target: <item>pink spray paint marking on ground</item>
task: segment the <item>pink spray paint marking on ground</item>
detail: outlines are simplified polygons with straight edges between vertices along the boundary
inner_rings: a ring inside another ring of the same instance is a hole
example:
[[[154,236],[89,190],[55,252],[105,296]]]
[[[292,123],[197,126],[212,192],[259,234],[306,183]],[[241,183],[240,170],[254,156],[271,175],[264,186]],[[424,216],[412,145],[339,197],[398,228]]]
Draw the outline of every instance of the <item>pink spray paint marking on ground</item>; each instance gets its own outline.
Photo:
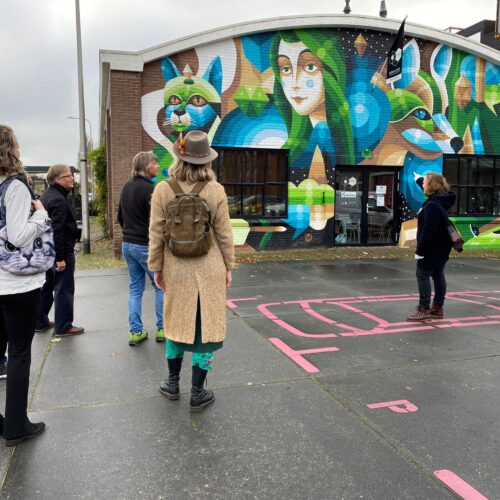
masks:
[[[451,490],[464,500],[488,500],[488,498],[483,495],[457,475],[451,471],[446,469],[434,471],[434,475],[441,481]]]
[[[400,400],[396,401],[393,401],[369,404],[366,406],[370,409],[388,408],[390,410],[396,413],[409,413],[418,411],[418,407],[406,400]]]
[[[226,306],[231,309],[236,309],[237,307],[238,306],[234,303],[236,302],[243,301],[248,301],[259,300],[256,298],[241,298],[237,299],[230,299],[226,300]]]
[[[318,368],[304,358],[303,355],[308,354],[314,354],[322,352],[331,352],[340,350],[336,347],[327,347],[314,349],[298,350],[294,350],[279,338],[270,338],[271,343],[279,349],[292,360],[302,368],[309,373],[315,373],[320,372]]]
[[[369,296],[357,296],[333,298],[318,298],[260,304],[256,307],[264,316],[284,331],[297,337],[318,340],[340,337],[357,337],[396,333],[418,332],[477,326],[500,325],[500,315],[487,314],[492,310],[500,310],[499,306],[487,303],[486,300],[497,300],[495,294],[499,294],[498,299],[500,299],[500,290],[478,291],[467,291],[449,292],[447,296],[448,300],[473,304],[475,308],[484,307],[484,313],[480,312],[473,316],[447,317],[443,319],[433,319],[424,323],[401,321],[392,322],[373,313],[363,309],[364,304],[370,304],[372,308],[378,303],[385,304],[393,302],[397,304],[406,301],[416,302],[418,294],[404,294]],[[281,339],[275,337],[271,341],[296,363],[311,374],[319,371],[313,364],[303,358],[303,354],[315,354],[336,351],[340,349],[329,347],[298,351],[292,350],[284,341],[279,345],[276,341]],[[299,327],[292,324],[286,318],[289,311],[295,312],[302,312],[317,321],[319,325],[327,325],[330,331],[326,333],[316,333],[312,331],[304,331]],[[353,324],[347,324],[333,319],[337,315],[342,314],[345,319],[346,311],[351,315],[353,322],[370,322],[374,325],[370,328],[362,328]],[[314,309],[314,306],[331,306],[331,312],[319,312]],[[257,299],[234,299],[228,302],[228,307],[237,306],[233,303],[237,300],[258,300]]]

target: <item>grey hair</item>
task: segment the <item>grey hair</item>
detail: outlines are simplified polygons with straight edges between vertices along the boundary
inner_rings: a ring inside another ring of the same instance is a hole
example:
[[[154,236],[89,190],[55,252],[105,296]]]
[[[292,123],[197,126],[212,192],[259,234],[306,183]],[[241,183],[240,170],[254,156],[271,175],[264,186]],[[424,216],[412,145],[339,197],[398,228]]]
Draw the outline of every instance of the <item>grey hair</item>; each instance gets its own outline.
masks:
[[[201,181],[207,181],[216,180],[215,172],[213,171],[211,162],[199,165],[197,164],[192,164],[180,159],[169,169],[169,175],[179,181],[186,181],[191,183]]]
[[[149,151],[150,152],[140,152],[136,154],[133,160],[132,165],[131,176],[134,177],[142,176],[146,176],[146,172],[153,160],[157,159],[157,156],[153,152]]]
[[[49,185],[54,185],[57,178],[65,174],[65,172],[69,170],[71,173],[71,169],[70,166],[63,164],[55,164],[57,165],[52,165],[49,169],[47,173],[47,181]]]

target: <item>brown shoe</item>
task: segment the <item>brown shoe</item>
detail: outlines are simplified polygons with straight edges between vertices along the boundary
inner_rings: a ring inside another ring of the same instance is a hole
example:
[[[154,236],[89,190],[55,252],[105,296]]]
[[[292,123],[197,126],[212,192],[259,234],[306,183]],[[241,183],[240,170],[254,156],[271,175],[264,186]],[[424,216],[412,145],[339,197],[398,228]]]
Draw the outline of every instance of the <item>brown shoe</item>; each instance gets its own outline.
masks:
[[[61,333],[55,333],[55,336],[58,337],[72,336],[85,333],[84,332],[84,328],[82,327],[78,327],[74,326],[72,327],[66,331]]]
[[[35,329],[35,332],[44,332],[48,330],[53,328],[55,325],[56,324],[52,321],[48,321],[47,325],[43,327]]]
[[[412,322],[423,322],[431,319],[431,310],[422,306],[418,305],[416,309],[415,313],[407,317],[407,321]]]
[[[442,319],[444,318],[443,307],[441,306],[433,305],[431,309],[431,317],[435,319]]]

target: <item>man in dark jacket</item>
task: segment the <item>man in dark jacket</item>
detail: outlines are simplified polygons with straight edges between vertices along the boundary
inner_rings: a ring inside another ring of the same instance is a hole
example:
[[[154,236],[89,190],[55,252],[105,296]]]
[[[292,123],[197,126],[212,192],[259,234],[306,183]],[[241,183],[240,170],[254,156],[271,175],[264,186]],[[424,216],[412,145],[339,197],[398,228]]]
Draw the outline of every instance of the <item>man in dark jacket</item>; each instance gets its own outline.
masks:
[[[163,292],[154,284],[154,274],[147,268],[149,236],[149,224],[151,197],[154,189],[154,180],[159,166],[156,156],[151,152],[140,152],[134,157],[131,175],[131,180],[126,183],[121,193],[117,218],[123,232],[122,254],[126,261],[129,270],[130,278],[129,299],[128,303],[130,332],[129,345],[134,346],[147,339],[149,333],[143,328],[142,315],[142,300],[147,274],[155,291],[156,331],[156,342],[165,342],[163,323]]]
[[[74,248],[79,233],[74,212],[67,198],[74,185],[74,178],[69,165],[54,165],[48,170],[47,177],[49,187],[40,198],[52,221],[56,259],[55,267],[46,273],[46,281],[42,289],[41,306],[37,322],[36,331],[43,331],[55,326],[55,336],[59,337],[75,335],[84,333],[84,328],[73,325],[74,294],[75,288],[74,278],[75,264]],[[48,315],[53,303],[55,306],[55,323],[49,321]]]

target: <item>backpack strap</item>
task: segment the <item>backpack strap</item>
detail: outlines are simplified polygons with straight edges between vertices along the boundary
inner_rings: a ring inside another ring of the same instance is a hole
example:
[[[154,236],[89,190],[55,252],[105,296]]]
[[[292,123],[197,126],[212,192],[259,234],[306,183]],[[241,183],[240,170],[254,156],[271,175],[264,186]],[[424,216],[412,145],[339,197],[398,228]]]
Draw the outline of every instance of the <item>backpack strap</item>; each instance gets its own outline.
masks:
[[[210,181],[206,180],[207,181],[198,181],[197,183],[192,190],[190,194],[194,195],[198,195],[201,191]]]
[[[178,183],[174,178],[171,178],[165,181],[170,185],[170,186],[176,195],[179,194],[185,194],[184,192]]]
[[[1,219],[0,225],[1,227],[5,226],[6,222],[6,209],[4,200],[5,198],[6,192],[9,186],[14,179],[12,176],[8,177],[5,181],[0,184],[0,221]]]

